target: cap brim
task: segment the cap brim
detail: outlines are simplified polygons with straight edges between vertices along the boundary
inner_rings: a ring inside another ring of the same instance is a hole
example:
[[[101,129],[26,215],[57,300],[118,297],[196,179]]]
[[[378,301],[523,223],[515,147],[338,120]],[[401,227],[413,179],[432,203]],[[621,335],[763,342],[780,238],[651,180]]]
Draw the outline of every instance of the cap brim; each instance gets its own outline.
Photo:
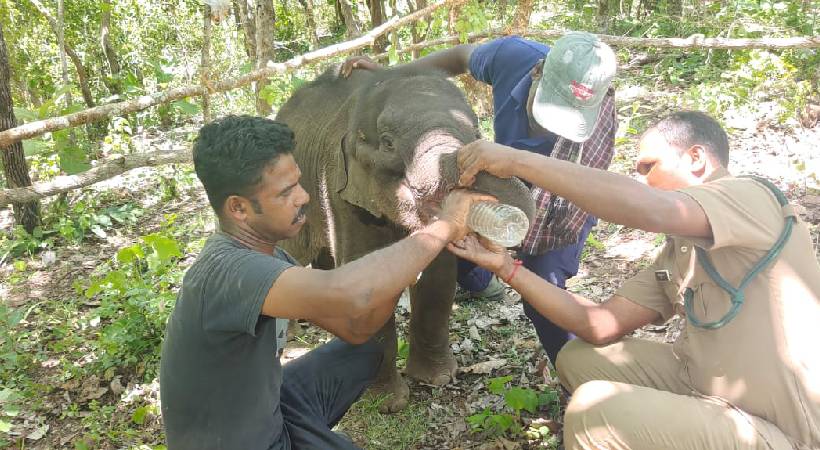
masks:
[[[539,125],[551,132],[575,142],[585,142],[591,135],[597,122],[600,111],[600,104],[594,107],[584,108],[578,108],[569,104],[559,96],[550,84],[545,90],[543,85],[551,83],[542,83],[537,86],[532,108],[533,117]]]

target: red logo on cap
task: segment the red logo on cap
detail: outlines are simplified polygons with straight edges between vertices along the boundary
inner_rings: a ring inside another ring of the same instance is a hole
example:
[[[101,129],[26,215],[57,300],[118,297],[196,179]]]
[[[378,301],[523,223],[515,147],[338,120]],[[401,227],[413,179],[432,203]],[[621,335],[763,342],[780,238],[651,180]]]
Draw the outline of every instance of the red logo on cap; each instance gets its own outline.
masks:
[[[574,80],[573,80],[570,87],[574,96],[578,99],[584,101],[589,100],[594,94],[593,90],[589,87],[585,85],[581,84]]]

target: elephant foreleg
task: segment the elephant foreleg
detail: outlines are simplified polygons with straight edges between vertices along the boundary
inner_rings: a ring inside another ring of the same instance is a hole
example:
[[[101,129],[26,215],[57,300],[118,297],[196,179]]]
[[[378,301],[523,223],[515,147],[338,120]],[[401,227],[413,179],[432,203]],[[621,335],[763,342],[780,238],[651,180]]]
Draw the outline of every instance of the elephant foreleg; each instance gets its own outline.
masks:
[[[417,284],[411,288],[411,318],[409,336],[410,351],[405,372],[409,376],[430,384],[441,385],[449,383],[455,376],[457,365],[449,344],[449,320],[455,291],[456,277],[455,256],[445,251],[440,254],[423,273]]]

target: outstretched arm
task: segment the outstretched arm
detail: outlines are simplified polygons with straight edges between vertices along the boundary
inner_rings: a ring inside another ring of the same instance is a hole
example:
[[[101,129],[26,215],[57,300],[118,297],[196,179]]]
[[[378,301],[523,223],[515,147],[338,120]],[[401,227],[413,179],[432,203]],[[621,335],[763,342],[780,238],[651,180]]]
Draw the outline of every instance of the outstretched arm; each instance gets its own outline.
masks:
[[[463,44],[434,52],[424,57],[405,64],[400,67],[409,67],[433,71],[437,70],[446,72],[450,76],[455,76],[468,72],[470,56],[476,47],[474,44]],[[366,56],[355,56],[347,59],[342,65],[341,72],[343,77],[348,77],[353,69],[379,70],[383,67]]]
[[[351,343],[360,343],[365,341],[382,327],[392,314],[401,291],[415,281],[418,275],[437,256],[447,243],[464,235],[467,231],[465,223],[470,206],[477,201],[493,200],[492,197],[456,190],[448,196],[442,205],[441,218],[397,243],[364,256],[333,270],[322,270],[293,267],[284,271],[269,290],[262,308],[262,314],[274,317],[305,319],[315,323]]]
[[[683,236],[712,238],[712,231],[705,213],[699,204],[689,196],[680,192],[660,190],[638,182],[628,177],[603,170],[591,168],[526,151],[517,150],[503,145],[484,141],[476,141],[459,150],[460,184],[471,185],[478,171],[486,171],[500,177],[517,176],[545,190],[565,198],[584,210],[606,221],[644,230]]]
[[[614,341],[638,328],[655,321],[661,316],[658,312],[617,295],[600,304],[594,302],[584,297],[558,288],[524,267],[515,267],[512,259],[503,248],[493,246],[488,243],[482,244],[472,235],[459,242],[448,245],[448,249],[457,256],[471,261],[493,272],[502,279],[507,280],[510,286],[520,293],[523,299],[531,305],[542,315],[562,328],[595,345],[601,345]]]

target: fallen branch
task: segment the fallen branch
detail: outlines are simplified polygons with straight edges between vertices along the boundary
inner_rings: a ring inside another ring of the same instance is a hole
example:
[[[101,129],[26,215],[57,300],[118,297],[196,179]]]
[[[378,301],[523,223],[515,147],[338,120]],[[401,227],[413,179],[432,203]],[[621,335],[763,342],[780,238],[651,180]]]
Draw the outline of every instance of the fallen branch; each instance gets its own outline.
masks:
[[[600,39],[610,45],[618,47],[686,48],[701,49],[768,49],[772,50],[798,48],[820,48],[820,36],[783,38],[708,38],[702,35],[693,35],[687,38],[644,38],[604,35],[598,34]],[[461,43],[461,36],[454,35],[421,42],[398,49],[398,53],[406,53],[440,45]],[[568,31],[562,30],[518,30],[513,33],[521,36],[546,40],[557,39]],[[473,42],[495,37],[511,34],[503,29],[497,29],[468,34],[466,38],[467,42]],[[389,53],[381,53],[373,58],[380,60],[386,59]]]
[[[200,96],[207,93],[224,92],[248,85],[255,81],[269,78],[275,75],[292,71],[308,64],[344,54],[372,45],[377,38],[395,29],[413,22],[430,14],[442,6],[463,3],[467,0],[440,0],[427,7],[402,17],[395,17],[365,34],[354,39],[301,55],[281,63],[268,62],[267,66],[240,77],[211,84],[209,89],[203,86],[187,86],[159,92],[123,102],[100,106],[66,115],[28,123],[0,132],[0,150],[5,151],[12,143],[62,129],[106,119],[116,115],[124,115],[149,108],[153,106],[193,96]]]
[[[0,207],[13,203],[28,202],[90,185],[113,177],[136,168],[177,163],[191,163],[192,155],[190,150],[179,149],[177,150],[158,151],[117,157],[102,164],[77,175],[59,176],[50,181],[36,184],[23,188],[4,189],[0,191]]]

